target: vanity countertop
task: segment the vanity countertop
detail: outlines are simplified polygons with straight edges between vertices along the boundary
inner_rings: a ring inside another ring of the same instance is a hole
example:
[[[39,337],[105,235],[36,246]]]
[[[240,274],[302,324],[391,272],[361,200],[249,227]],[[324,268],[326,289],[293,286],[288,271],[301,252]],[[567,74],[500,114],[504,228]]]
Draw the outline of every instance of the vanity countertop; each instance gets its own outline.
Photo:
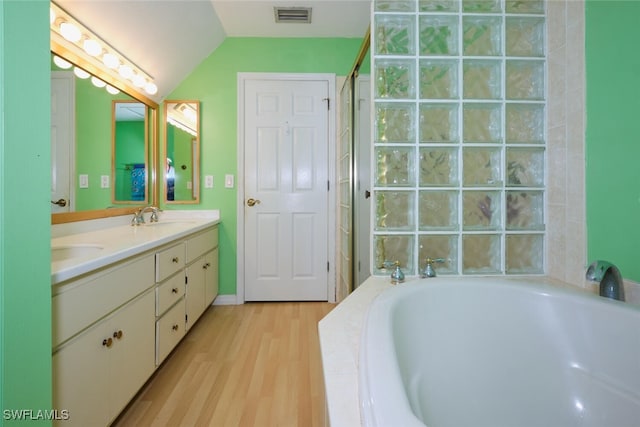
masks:
[[[53,237],[51,241],[52,250],[59,248],[78,251],[79,255],[60,260],[53,260],[51,264],[51,281],[53,285],[69,280],[81,275],[155,248],[172,241],[220,223],[220,216],[218,210],[197,211],[169,211],[159,212],[159,222],[136,226],[130,226],[131,215],[103,220],[97,220],[93,225],[82,224],[62,225],[65,231],[53,230]],[[93,250],[97,247],[102,249]]]

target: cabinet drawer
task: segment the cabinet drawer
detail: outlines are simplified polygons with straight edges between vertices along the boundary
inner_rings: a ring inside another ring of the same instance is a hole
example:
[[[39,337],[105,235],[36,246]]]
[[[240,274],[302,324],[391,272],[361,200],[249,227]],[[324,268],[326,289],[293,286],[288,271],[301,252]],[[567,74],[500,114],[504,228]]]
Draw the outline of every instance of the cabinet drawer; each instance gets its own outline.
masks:
[[[161,284],[156,287],[156,316],[159,316],[163,313],[184,295],[185,291],[185,277],[183,273],[178,273],[171,277]]]
[[[160,365],[166,357],[182,338],[185,333],[185,301],[183,297],[179,302],[175,305],[164,315],[156,321],[156,365]]]
[[[180,243],[157,253],[156,254],[156,282],[160,282],[184,267],[185,248],[184,243]]]
[[[186,264],[190,263],[201,255],[218,246],[218,228],[214,227],[194,236],[187,241],[186,254]]]
[[[52,298],[52,343],[53,349],[74,335],[113,311],[153,285],[153,275],[154,261],[153,256],[149,255],[142,258],[113,267],[61,286],[54,287],[54,294]]]

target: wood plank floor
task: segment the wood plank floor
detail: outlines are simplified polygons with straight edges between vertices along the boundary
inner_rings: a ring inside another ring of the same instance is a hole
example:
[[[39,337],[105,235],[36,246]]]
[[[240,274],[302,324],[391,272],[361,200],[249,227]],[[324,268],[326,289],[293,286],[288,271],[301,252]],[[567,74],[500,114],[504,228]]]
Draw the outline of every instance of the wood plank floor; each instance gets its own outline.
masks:
[[[325,401],[317,323],[333,308],[333,304],[318,302],[248,303],[243,305],[210,307],[115,422],[113,426],[212,426],[216,427],[249,426],[280,426],[321,427],[325,425]]]

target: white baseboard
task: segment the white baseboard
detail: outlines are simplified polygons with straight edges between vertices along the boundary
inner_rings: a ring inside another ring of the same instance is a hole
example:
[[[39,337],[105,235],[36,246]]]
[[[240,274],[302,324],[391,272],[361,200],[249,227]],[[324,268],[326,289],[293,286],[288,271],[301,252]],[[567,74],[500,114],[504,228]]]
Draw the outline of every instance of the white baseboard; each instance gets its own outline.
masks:
[[[235,294],[231,295],[218,295],[213,302],[212,305],[238,305],[237,300],[237,298]]]

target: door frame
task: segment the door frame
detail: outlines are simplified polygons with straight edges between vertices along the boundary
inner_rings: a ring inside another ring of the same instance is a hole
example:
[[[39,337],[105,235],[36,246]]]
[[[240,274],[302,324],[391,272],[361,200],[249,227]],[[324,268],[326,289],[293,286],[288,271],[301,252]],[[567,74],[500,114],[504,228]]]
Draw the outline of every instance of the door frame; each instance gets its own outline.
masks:
[[[237,201],[236,205],[237,213],[237,267],[236,304],[245,304],[245,293],[244,256],[245,250],[244,239],[245,211],[244,207],[245,193],[244,189],[245,163],[245,119],[244,114],[245,82],[252,80],[307,81],[326,81],[328,85],[329,108],[328,121],[328,155],[327,176],[329,181],[327,223],[327,257],[329,264],[327,286],[329,302],[336,302],[336,260],[335,233],[336,221],[336,140],[336,74],[324,73],[249,73],[239,72],[237,76],[238,87],[237,92],[237,133],[238,137],[237,146]]]

